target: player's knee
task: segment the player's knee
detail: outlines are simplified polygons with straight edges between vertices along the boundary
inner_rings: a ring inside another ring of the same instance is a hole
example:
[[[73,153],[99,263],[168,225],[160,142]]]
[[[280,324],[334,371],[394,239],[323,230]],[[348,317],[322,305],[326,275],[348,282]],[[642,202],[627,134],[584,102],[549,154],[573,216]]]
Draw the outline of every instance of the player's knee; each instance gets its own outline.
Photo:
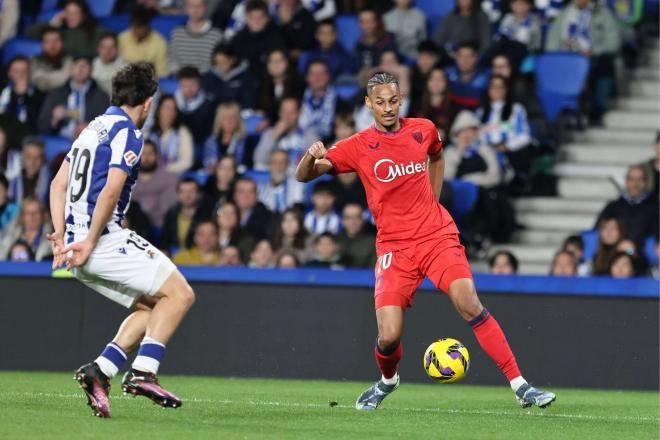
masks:
[[[387,353],[395,350],[400,343],[400,336],[397,332],[393,332],[384,331],[379,334],[378,339],[378,345],[381,351]]]

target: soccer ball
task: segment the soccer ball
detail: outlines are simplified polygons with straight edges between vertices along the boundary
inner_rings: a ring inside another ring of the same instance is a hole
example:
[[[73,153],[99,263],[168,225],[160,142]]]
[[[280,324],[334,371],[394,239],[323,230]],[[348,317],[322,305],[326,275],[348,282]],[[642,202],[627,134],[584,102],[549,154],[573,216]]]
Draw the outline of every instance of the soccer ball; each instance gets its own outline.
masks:
[[[462,343],[455,339],[451,338],[442,338],[432,343],[427,349],[424,355],[423,362],[424,368],[428,376],[434,380],[443,383],[448,383],[455,382],[463,378],[467,373],[470,363],[468,350]]]

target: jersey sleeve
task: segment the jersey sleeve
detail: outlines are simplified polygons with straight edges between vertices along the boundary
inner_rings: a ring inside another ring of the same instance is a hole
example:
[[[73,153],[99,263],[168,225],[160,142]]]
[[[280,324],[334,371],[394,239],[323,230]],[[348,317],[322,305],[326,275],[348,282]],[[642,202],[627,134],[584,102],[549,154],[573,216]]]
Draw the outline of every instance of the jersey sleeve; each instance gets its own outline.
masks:
[[[430,123],[428,128],[429,132],[429,141],[430,139],[429,147],[427,153],[429,155],[436,155],[441,151],[443,147],[443,143],[438,131],[434,124]]]
[[[134,131],[127,127],[119,130],[111,140],[110,144],[111,150],[111,157],[109,167],[117,167],[130,174],[134,167],[138,164],[142,148],[142,136],[138,136]]]
[[[355,141],[353,137],[348,138],[338,142],[329,148],[325,157],[333,166],[334,170],[334,174],[348,173],[349,172],[355,171],[354,146]]]

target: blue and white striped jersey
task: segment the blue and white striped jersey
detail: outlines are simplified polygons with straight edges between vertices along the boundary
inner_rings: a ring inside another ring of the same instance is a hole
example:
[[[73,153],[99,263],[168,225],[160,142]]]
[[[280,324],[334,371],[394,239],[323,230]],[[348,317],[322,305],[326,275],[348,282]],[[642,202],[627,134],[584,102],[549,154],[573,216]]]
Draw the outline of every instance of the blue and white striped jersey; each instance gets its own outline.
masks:
[[[72,146],[66,158],[70,165],[65,207],[67,242],[79,241],[87,234],[98,197],[105,186],[110,168],[117,167],[126,172],[128,177],[120,195],[118,203],[103,233],[121,230],[121,221],[128,210],[132,189],[137,179],[143,143],[143,136],[126,113],[120,107],[110,106],[104,114],[94,119],[81,133]]]

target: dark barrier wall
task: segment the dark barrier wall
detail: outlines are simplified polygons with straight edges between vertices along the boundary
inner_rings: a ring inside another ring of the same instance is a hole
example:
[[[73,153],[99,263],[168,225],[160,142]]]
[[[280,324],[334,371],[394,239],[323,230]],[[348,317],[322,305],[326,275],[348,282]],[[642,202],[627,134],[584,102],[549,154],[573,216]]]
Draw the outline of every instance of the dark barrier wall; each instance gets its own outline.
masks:
[[[199,300],[169,346],[162,370],[166,373],[329,379],[374,380],[379,374],[373,361],[373,348],[376,334],[372,290],[368,288],[261,285],[197,282],[193,284]],[[482,300],[504,328],[526,378],[539,385],[658,390],[659,347],[658,304],[657,298],[618,298],[556,295],[546,296],[481,292]],[[73,280],[10,277],[0,279],[0,369],[43,370],[71,370],[97,356],[103,345],[113,337],[119,322],[128,312]],[[457,338],[466,344],[472,357],[472,366],[466,382],[484,384],[505,384],[504,379],[490,359],[483,355],[469,327],[459,319],[444,294],[420,290],[407,317],[401,373],[404,381],[427,381],[422,366],[422,355],[427,345],[435,339],[448,336]]]

